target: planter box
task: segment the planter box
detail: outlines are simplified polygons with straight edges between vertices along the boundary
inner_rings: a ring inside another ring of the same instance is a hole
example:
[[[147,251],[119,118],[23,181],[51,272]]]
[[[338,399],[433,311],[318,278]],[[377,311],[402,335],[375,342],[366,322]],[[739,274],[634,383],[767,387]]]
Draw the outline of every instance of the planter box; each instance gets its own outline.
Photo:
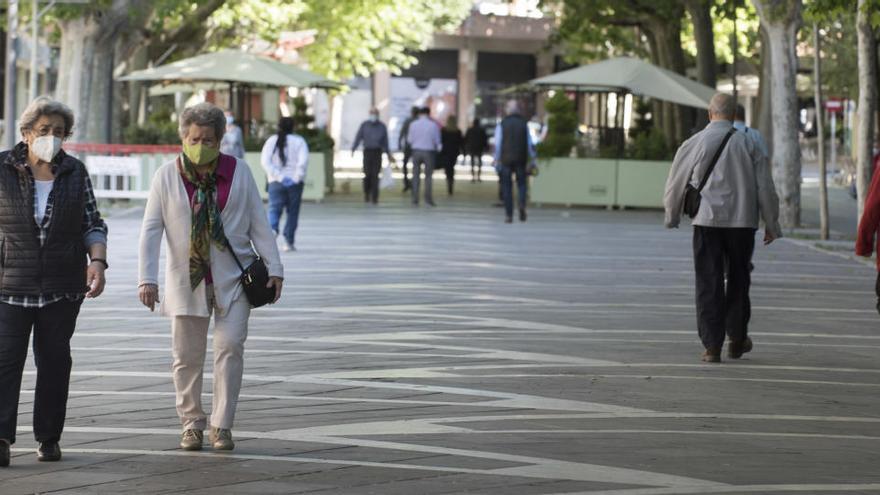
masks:
[[[664,161],[651,161],[619,160],[618,165],[617,193],[616,204],[621,207],[663,208],[663,198],[666,180],[672,163]]]
[[[310,153],[309,156],[303,199],[319,202],[324,199],[326,184],[325,166],[326,160],[324,153]],[[260,164],[260,152],[246,152],[245,159],[249,166],[263,198],[267,200],[268,196],[266,185],[267,184],[265,172]]]
[[[532,178],[531,195],[531,202],[538,204],[593,205],[611,207],[616,204],[617,180],[617,160],[564,158],[552,158],[539,161],[539,176]]]

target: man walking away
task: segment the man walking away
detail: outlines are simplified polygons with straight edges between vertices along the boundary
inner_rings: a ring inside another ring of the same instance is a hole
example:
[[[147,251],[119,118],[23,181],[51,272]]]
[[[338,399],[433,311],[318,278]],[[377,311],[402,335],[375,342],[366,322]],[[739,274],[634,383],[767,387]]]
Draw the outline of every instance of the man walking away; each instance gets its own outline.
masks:
[[[454,188],[454,181],[455,169],[458,159],[464,148],[464,138],[457,125],[457,117],[454,115],[449,115],[445,126],[441,131],[441,151],[439,157],[440,165],[444,168],[446,177],[448,194],[453,196]]]
[[[361,143],[363,143],[363,168],[364,176],[363,183],[365,202],[378,203],[379,189],[379,176],[382,166],[382,152],[387,155],[390,163],[394,163],[394,159],[388,149],[388,134],[386,125],[379,120],[379,111],[375,108],[371,108],[368,120],[362,123],[356,135],[352,150],[352,156]]]
[[[436,156],[441,147],[441,139],[440,128],[430,117],[430,110],[426,107],[419,109],[419,116],[417,120],[411,123],[408,130],[407,139],[412,148],[413,171],[412,178],[412,203],[417,206],[419,202],[419,194],[422,166],[425,170],[425,202],[431,206],[435,206],[432,195],[432,176],[436,160]]]
[[[519,105],[516,100],[508,100],[505,109],[506,117],[496,126],[495,135],[495,167],[499,174],[503,201],[505,210],[505,223],[512,223],[513,213],[513,177],[515,173],[517,188],[517,197],[520,221],[526,222],[526,206],[528,190],[528,167],[530,160],[536,159],[536,151],[528,129],[528,124],[525,118],[520,114]]]
[[[408,140],[408,133],[411,123],[415,121],[418,117],[419,108],[413,105],[410,116],[403,122],[399,135],[398,142],[398,148],[403,151],[403,160],[402,164],[404,188],[403,187],[403,192],[410,190],[411,186],[410,180],[408,177],[408,163],[412,156],[412,147]]]
[[[694,187],[701,198],[696,214],[693,218],[693,246],[696,277],[696,307],[698,331],[705,350],[702,356],[703,362],[720,362],[720,356],[726,333],[728,339],[728,358],[737,359],[751,350],[753,345],[747,331],[751,312],[749,295],[750,281],[749,263],[754,249],[755,233],[762,219],[765,225],[764,245],[768,245],[782,235],[778,220],[778,199],[767,158],[753,141],[734,129],[735,100],[729,95],[719,93],[714,96],[708,109],[710,122],[707,127],[683,143],[677,152],[667,180],[664,198],[666,228],[678,228],[688,184]],[[725,285],[725,264],[727,268],[727,281]],[[703,189],[699,187],[706,176]]]
[[[488,137],[486,131],[480,124],[480,120],[475,117],[471,127],[467,129],[465,136],[465,149],[466,159],[469,155],[472,177],[471,182],[482,182],[481,178],[482,156],[488,147]]]

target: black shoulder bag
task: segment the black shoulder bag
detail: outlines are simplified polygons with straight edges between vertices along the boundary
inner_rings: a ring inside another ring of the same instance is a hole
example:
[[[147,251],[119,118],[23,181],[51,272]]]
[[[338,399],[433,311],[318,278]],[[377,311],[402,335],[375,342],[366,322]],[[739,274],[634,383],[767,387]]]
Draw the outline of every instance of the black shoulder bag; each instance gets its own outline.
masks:
[[[269,280],[269,276],[267,268],[262,258],[258,255],[255,261],[246,268],[240,262],[227,238],[225,240],[227,248],[242,272],[240,278],[241,283],[246,296],[251,306],[255,308],[263,306],[274,301],[275,295],[275,291],[274,287],[267,287]]]
[[[733,127],[725,136],[721,144],[714,155],[709,166],[700,182],[699,186],[695,189],[690,183],[690,179],[697,165],[694,166],[688,179],[684,199],[684,205],[683,212],[693,219],[698,213],[701,202],[701,193],[705,186],[721,154],[730,138],[736,130]]]

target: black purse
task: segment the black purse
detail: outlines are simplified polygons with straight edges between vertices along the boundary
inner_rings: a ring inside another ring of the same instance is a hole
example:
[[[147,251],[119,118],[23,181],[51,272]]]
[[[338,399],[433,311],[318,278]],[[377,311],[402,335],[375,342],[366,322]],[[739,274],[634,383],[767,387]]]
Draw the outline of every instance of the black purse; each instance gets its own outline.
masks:
[[[274,287],[267,287],[269,280],[269,276],[267,268],[261,257],[257,254],[257,259],[246,268],[240,262],[227,238],[225,239],[227,248],[241,271],[240,280],[245,294],[252,307],[260,307],[273,302],[275,298],[275,291]]]
[[[732,127],[725,136],[721,144],[714,155],[709,166],[700,182],[699,187],[695,188],[688,182],[685,192],[683,212],[693,219],[698,213],[701,202],[701,193],[707,182],[722,152],[730,138],[736,130]],[[691,173],[691,177],[696,166],[693,166]]]

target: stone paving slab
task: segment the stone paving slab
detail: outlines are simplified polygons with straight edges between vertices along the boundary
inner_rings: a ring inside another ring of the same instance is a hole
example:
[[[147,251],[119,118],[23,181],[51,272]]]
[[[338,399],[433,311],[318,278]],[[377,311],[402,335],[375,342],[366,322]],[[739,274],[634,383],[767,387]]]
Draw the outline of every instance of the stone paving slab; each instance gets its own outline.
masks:
[[[234,431],[238,447],[232,453],[180,452],[170,368],[169,322],[139,306],[136,295],[136,248],[140,219],[138,209],[112,212],[107,294],[84,305],[73,342],[75,363],[62,463],[37,464],[30,429],[35,369],[28,363],[12,467],[0,471],[0,494],[136,494],[394,494],[652,495],[706,493],[880,493],[880,370],[875,359],[880,342],[872,296],[875,272],[871,266],[784,240],[756,251],[752,294],[754,351],[741,361],[710,365],[700,363],[694,313],[690,228],[666,232],[659,212],[536,208],[526,224],[503,225],[500,210],[472,199],[443,201],[437,209],[412,208],[403,196],[389,194],[377,208],[346,200],[304,205],[296,253],[284,253],[286,288],[280,304],[255,310],[251,318],[243,389]],[[211,367],[209,349],[204,402],[210,406]]]

